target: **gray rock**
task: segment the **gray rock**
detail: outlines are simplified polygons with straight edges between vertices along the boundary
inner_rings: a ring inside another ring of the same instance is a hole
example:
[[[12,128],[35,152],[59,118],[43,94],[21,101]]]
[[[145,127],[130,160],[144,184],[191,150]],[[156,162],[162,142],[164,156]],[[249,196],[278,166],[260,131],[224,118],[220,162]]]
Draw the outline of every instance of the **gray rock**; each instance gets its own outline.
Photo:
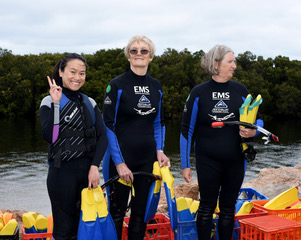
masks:
[[[247,183],[243,184],[242,188],[243,187],[251,187],[253,188],[270,199],[271,199],[283,192],[295,186],[301,187],[301,164],[299,164],[294,167],[267,168],[262,169],[259,174],[257,178]],[[301,196],[299,190],[299,199]]]

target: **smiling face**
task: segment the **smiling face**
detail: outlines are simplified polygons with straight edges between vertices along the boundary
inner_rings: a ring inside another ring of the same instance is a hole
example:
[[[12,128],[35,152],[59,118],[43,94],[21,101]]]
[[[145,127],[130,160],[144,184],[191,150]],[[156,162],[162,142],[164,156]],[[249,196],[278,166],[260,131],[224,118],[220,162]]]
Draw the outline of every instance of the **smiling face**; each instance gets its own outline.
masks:
[[[152,59],[149,52],[146,54],[145,55],[141,54],[141,50],[146,50],[150,51],[150,49],[149,45],[142,41],[138,41],[140,42],[135,42],[131,45],[130,50],[138,50],[137,54],[130,54],[128,59],[131,65],[131,67],[132,71],[136,73],[141,71],[139,70],[144,69],[146,72],[150,61],[152,61]]]
[[[73,59],[75,60],[70,60],[67,64],[64,70],[64,71],[59,70],[60,77],[62,78],[63,83],[63,87],[70,89],[68,90],[76,91],[80,89],[84,84],[85,83],[86,71],[86,67],[84,62],[78,59]]]
[[[218,73],[218,77],[226,81],[230,80],[232,78],[234,71],[236,68],[235,56],[234,56],[233,52],[228,52],[220,63],[219,65],[216,61],[216,65]]]

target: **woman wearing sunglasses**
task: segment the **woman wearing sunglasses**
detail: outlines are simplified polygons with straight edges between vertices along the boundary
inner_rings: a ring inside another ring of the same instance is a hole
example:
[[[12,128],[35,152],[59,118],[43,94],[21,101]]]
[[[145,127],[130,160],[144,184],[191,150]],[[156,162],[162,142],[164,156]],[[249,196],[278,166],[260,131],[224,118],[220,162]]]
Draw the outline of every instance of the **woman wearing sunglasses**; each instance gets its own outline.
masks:
[[[109,142],[108,150],[103,162],[103,171],[105,182],[111,177],[118,174],[122,180],[128,183],[132,182],[135,190],[135,197],[131,199],[131,214],[128,231],[128,238],[138,240],[143,239],[146,226],[144,222],[144,217],[146,205],[150,184],[144,176],[137,176],[133,177],[133,172],[141,171],[151,173],[153,169],[153,162],[158,161],[160,166],[170,165],[169,159],[163,152],[165,128],[163,120],[162,101],[162,88],[160,82],[147,74],[148,66],[155,54],[155,47],[152,41],[145,36],[134,36],[125,48],[124,53],[130,64],[130,68],[124,73],[110,81],[104,97],[103,114],[104,121],[107,128],[107,134]],[[118,238],[121,239],[123,221],[127,208],[130,188],[118,182],[115,186],[111,186],[108,193],[110,197],[110,211],[116,227]]]

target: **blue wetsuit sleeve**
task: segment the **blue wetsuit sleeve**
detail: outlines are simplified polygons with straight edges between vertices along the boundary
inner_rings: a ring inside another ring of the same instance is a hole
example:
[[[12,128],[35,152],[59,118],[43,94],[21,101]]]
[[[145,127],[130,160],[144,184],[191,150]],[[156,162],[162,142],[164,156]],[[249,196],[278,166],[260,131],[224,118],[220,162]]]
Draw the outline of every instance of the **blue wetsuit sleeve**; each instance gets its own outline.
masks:
[[[102,160],[107,148],[108,142],[106,131],[101,114],[97,105],[94,108],[95,113],[95,117],[96,121],[95,124],[95,128],[96,128],[98,133],[98,137],[96,147],[95,154],[92,161],[91,165],[95,165],[95,166],[99,167],[101,160]]]
[[[116,119],[117,117],[121,94],[122,94],[122,90],[120,88],[119,90],[112,84],[111,83],[108,87],[104,97],[103,111],[103,115],[104,123],[106,127],[107,136],[108,140],[108,150],[113,160],[115,165],[117,165],[124,162],[124,160],[119,145],[117,136],[115,130]]]
[[[256,126],[263,127],[264,125],[264,121],[263,120],[259,118],[259,119],[256,120],[255,123]],[[255,137],[259,135],[260,133],[257,129]]]
[[[164,148],[165,134],[165,129],[163,113],[162,109],[163,103],[162,105],[163,94],[161,90],[159,90],[160,94],[159,110],[157,115],[154,121],[154,136],[156,143],[156,150],[162,150],[162,152]]]
[[[198,97],[194,98],[190,96],[189,96],[187,101],[186,102],[183,113],[181,130],[180,141],[181,164],[182,169],[186,168],[190,168],[190,158],[191,144],[192,138],[194,131],[197,117],[198,109],[198,103],[199,99]]]

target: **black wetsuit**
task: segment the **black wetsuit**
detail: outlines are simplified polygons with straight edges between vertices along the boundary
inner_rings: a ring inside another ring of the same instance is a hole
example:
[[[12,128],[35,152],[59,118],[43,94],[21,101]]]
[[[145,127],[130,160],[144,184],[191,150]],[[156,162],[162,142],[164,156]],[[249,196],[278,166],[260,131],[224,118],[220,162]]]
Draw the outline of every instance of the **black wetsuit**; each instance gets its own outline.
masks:
[[[83,188],[88,187],[88,175],[91,165],[99,166],[107,146],[107,142],[106,130],[99,110],[94,100],[90,99],[93,104],[84,105],[82,97],[79,93],[63,88],[63,96],[67,103],[60,111],[63,103],[53,103],[50,96],[45,97],[41,103],[40,112],[40,118],[43,138],[49,143],[49,155],[48,153],[49,168],[47,180],[47,186],[52,208],[54,222],[53,237],[58,240],[76,239],[80,215],[81,191]],[[85,142],[86,138],[77,137],[71,138],[71,142],[75,141],[80,147],[76,152],[72,147],[70,152],[64,149],[70,147],[63,143],[61,136],[64,128],[69,128],[76,132],[88,129],[88,126],[95,129],[97,133],[97,138],[95,135],[95,143],[94,147],[84,150],[83,146],[88,144],[79,144],[79,142]],[[59,149],[55,143],[60,143],[63,148]],[[64,150],[59,154],[55,154],[57,149]],[[94,111],[93,115],[89,111]]]
[[[152,172],[153,164],[157,159],[157,150],[163,150],[163,146],[165,131],[162,114],[162,91],[160,82],[148,75],[142,76],[138,76],[128,69],[128,71],[114,79],[110,82],[104,97],[103,114],[104,121],[107,128],[107,132],[109,143],[108,150],[103,162],[103,169],[104,179],[107,180],[111,177],[118,174],[115,165],[125,162],[129,169],[133,172],[141,171],[148,172]],[[144,217],[147,198],[150,184],[142,177],[135,176],[134,180],[135,196],[132,201],[131,208],[131,215],[128,232],[129,239],[143,239],[146,226],[144,222]],[[123,220],[129,195],[129,188],[121,184],[116,184],[114,192],[114,196],[111,196],[110,207],[110,212],[114,220],[117,231],[118,237],[121,238],[121,233]],[[111,186],[109,191],[113,191]]]
[[[193,88],[185,104],[183,115],[180,144],[182,169],[191,167],[189,159],[192,138],[195,134],[195,147],[196,165],[200,194],[200,204],[197,221],[198,227],[199,239],[210,239],[210,235],[212,223],[212,215],[216,207],[218,196],[220,191],[219,202],[220,211],[218,227],[220,239],[231,239],[233,229],[234,213],[236,200],[244,177],[245,165],[244,156],[240,147],[241,139],[238,126],[228,126],[216,129],[211,127],[211,123],[215,121],[224,121],[228,120],[235,121],[239,121],[239,108],[248,94],[249,93],[245,86],[237,82],[231,80],[225,83],[218,83],[212,79]]]

